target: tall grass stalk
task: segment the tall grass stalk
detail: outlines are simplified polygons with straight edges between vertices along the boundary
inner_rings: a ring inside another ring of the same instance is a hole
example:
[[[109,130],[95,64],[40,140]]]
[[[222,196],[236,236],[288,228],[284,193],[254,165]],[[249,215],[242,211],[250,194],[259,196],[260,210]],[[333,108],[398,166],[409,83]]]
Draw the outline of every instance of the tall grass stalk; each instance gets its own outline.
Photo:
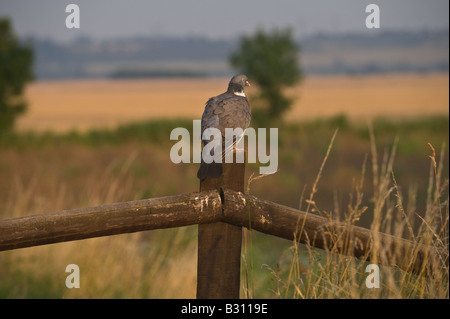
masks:
[[[424,257],[426,266],[418,274],[388,266],[379,266],[381,288],[368,288],[365,283],[367,277],[366,268],[369,262],[364,259],[358,259],[350,256],[355,243],[347,238],[339,238],[340,234],[335,234],[336,241],[326,250],[314,249],[311,244],[301,245],[294,239],[291,251],[292,255],[287,279],[282,279],[276,270],[270,269],[277,283],[277,296],[287,298],[448,298],[449,291],[448,276],[448,269],[443,259],[433,260],[428,256]],[[397,137],[390,150],[386,149],[381,157],[379,157],[373,130],[369,127],[371,146],[372,181],[373,189],[369,199],[373,216],[370,228],[374,234],[372,254],[384,259],[399,253],[390,251],[382,245],[376,234],[382,232],[409,239],[436,249],[448,249],[449,198],[448,193],[448,180],[443,178],[444,153],[445,145],[442,146],[441,155],[437,161],[434,147],[429,143],[432,153],[430,157],[431,162],[425,212],[419,212],[416,207],[417,199],[416,188],[410,188],[407,199],[403,196],[401,187],[397,183],[393,169],[395,160],[396,149],[399,142]],[[318,203],[313,200],[321,174],[335,136],[334,135],[309,197],[306,201],[306,213],[316,213],[328,218],[331,223],[341,222],[349,226],[355,225],[363,214],[367,214],[369,207],[363,205],[365,195],[362,191],[366,172],[366,159],[363,163],[359,180],[353,182],[354,190],[350,195],[346,213],[342,216],[321,210]],[[342,244],[347,254],[339,254],[338,249]],[[418,257],[417,253],[411,260],[410,268],[413,269],[414,259]],[[369,264],[378,264],[379,260],[375,257]],[[420,224],[415,227],[415,222],[419,218]]]
[[[255,296],[254,277],[254,272],[253,253],[252,230],[251,225],[250,211],[251,207],[249,205],[249,229],[243,229],[243,235],[244,241],[242,258],[243,264],[243,276],[244,280],[243,293],[243,297],[246,299],[251,299]],[[251,184],[255,181],[270,175],[277,174],[278,170],[273,173],[267,174],[262,174],[255,177],[253,172],[247,181],[246,194],[250,195]]]

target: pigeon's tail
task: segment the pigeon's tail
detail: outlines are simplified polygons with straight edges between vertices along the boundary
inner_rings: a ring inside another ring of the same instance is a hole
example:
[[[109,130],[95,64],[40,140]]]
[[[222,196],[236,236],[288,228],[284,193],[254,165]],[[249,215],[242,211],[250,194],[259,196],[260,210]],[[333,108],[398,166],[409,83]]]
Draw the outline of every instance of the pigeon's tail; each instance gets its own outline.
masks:
[[[217,163],[213,161],[213,162],[208,164],[203,161],[202,161],[199,169],[197,173],[197,177],[202,181],[206,179],[207,178],[217,178],[221,176],[222,174],[222,163]]]

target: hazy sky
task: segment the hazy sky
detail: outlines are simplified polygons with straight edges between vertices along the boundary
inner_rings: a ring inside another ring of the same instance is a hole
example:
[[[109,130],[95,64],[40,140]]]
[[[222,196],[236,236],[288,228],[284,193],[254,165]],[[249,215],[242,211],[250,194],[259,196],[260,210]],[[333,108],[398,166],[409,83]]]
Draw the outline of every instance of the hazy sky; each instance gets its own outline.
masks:
[[[424,29],[441,29],[449,27],[449,0],[261,0],[225,0],[221,1],[203,0],[168,0],[164,1],[138,0],[23,0],[0,0],[0,16],[8,16],[12,18],[16,32],[21,36],[36,35],[61,40],[65,39],[70,40],[80,36],[87,35],[99,38],[159,35],[183,36],[190,35],[198,35],[212,37],[230,37],[245,33],[252,33],[258,27],[270,28],[291,26],[297,37],[318,32],[371,32],[365,26],[366,13],[365,8],[370,2],[380,6],[381,30],[394,29],[413,30]],[[65,9],[69,3],[79,4],[81,29],[67,29],[65,25],[66,14]]]

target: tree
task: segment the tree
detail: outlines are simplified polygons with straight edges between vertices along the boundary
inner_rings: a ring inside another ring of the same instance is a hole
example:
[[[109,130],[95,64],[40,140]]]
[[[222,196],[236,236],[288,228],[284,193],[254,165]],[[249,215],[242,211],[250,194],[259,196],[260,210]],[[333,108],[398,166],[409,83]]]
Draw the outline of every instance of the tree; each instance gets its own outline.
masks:
[[[18,116],[25,112],[27,104],[22,96],[25,85],[32,80],[32,68],[33,52],[30,46],[21,44],[12,32],[10,20],[5,18],[0,18],[0,135],[12,129],[15,121]]]
[[[253,104],[257,107],[252,110],[253,118],[257,124],[262,125],[267,124],[271,121],[281,119],[282,114],[289,109],[292,104],[293,100],[283,94],[283,90],[287,87],[296,84],[301,78],[301,71],[298,62],[299,49],[292,37],[291,29],[275,30],[269,33],[259,29],[254,36],[242,36],[239,48],[231,55],[230,60],[232,66],[248,76],[251,82],[256,83],[260,90],[259,94]]]

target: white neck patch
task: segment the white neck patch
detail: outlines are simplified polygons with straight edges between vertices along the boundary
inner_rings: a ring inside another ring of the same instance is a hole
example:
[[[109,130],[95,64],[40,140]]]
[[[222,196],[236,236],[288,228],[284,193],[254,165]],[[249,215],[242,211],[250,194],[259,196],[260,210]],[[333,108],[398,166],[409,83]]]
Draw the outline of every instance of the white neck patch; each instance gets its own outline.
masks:
[[[246,97],[245,92],[243,91],[239,92],[234,92],[235,95],[243,97]]]

